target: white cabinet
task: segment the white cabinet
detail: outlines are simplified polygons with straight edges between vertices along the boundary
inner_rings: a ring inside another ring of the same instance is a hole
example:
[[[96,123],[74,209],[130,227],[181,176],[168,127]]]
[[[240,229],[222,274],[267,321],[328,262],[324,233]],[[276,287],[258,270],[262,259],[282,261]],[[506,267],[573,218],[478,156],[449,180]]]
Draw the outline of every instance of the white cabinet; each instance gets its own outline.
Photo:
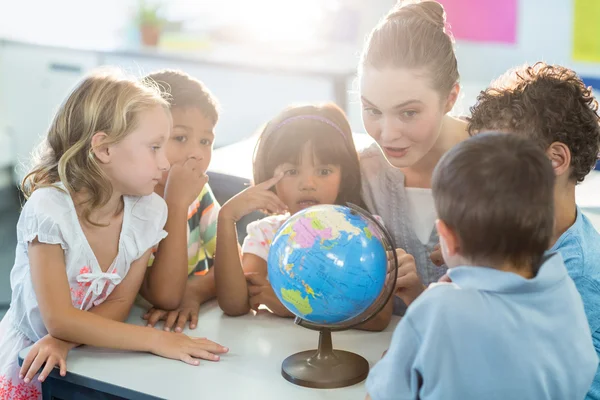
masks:
[[[217,136],[215,146],[219,147],[236,142],[253,134],[265,123],[287,106],[294,104],[334,101],[335,97],[333,81],[330,77],[297,73],[282,73],[271,71],[257,71],[247,70],[242,67],[218,66],[185,61],[179,61],[150,57],[138,57],[134,58],[107,54],[102,60],[102,64],[118,66],[136,75],[144,75],[163,68],[179,69],[204,82],[219,100],[222,110],[220,120],[216,129]]]
[[[0,132],[7,134],[10,140],[12,164],[17,165],[15,179],[19,182],[28,166],[31,152],[45,135],[55,112],[72,88],[86,72],[98,65],[98,58],[95,53],[0,42]]]

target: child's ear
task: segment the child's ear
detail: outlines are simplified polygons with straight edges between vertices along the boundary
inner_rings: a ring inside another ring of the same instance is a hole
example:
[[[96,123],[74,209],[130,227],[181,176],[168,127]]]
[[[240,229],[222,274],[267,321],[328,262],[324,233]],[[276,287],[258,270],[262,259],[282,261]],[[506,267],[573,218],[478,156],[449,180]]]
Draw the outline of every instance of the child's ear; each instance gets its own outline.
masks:
[[[436,220],[436,227],[440,240],[440,245],[442,253],[444,259],[455,256],[459,252],[460,248],[459,244],[458,237],[455,233],[444,221],[440,220]]]
[[[93,135],[91,142],[90,156],[92,155],[100,162],[104,164],[109,163],[111,157],[110,151],[110,147],[107,142],[108,135],[104,132],[98,132]]]
[[[560,176],[570,172],[571,158],[571,153],[567,145],[563,143],[559,142],[555,142],[550,145],[546,151],[546,153],[552,163],[552,167],[554,171],[556,176]]]
[[[452,88],[447,98],[445,103],[444,112],[447,113],[451,111],[455,104],[458,98],[460,91],[460,87],[458,83],[456,83]]]

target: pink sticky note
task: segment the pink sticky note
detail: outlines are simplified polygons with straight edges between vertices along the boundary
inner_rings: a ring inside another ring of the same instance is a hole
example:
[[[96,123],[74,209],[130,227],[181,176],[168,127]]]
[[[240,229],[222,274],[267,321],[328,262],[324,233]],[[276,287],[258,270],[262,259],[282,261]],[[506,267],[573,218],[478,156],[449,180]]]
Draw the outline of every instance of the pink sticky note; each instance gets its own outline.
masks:
[[[517,0],[437,0],[444,6],[447,16],[447,21],[450,26],[450,30],[456,39],[460,40],[480,42],[492,42],[513,44],[516,42]]]

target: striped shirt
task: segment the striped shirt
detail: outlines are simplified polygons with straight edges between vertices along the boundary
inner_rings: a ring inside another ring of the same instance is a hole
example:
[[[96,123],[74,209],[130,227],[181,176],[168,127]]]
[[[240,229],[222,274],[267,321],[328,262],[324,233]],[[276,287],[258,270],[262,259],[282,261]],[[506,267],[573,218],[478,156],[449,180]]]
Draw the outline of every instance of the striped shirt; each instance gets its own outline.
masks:
[[[208,183],[207,183],[196,200],[190,206],[188,210],[188,217],[187,232],[188,242],[187,246],[188,252],[188,275],[203,275],[207,273],[212,265],[212,261],[214,257],[216,245],[216,229],[218,214],[220,207]],[[150,267],[154,260],[154,255],[152,255],[149,262]]]

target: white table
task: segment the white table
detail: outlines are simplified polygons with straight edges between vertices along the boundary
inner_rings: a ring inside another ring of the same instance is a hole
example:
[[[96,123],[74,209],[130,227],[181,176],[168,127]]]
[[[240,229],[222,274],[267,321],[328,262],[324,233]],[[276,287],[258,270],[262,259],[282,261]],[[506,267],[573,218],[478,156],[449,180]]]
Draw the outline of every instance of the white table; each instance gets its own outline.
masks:
[[[58,384],[62,380],[127,398],[144,398],[148,396],[171,399],[338,399],[342,400],[364,399],[366,391],[363,383],[340,389],[309,389],[291,384],[281,376],[281,362],[293,353],[317,347],[319,333],[295,325],[291,319],[281,319],[264,312],[233,318],[225,316],[214,302],[202,306],[199,318],[199,325],[194,331],[184,331],[192,336],[206,337],[230,348],[230,352],[222,357],[218,363],[204,361],[198,367],[144,353],[134,353],[87,347],[78,348],[71,351],[67,359],[68,373],[64,379],[53,373],[54,382]],[[383,332],[377,333],[354,330],[332,333],[334,348],[352,351],[366,358],[371,366],[380,359],[390,343],[392,332],[400,317],[393,317],[392,324]],[[127,322],[143,326],[142,309],[134,308]],[[21,358],[26,356],[28,348],[20,353]]]

